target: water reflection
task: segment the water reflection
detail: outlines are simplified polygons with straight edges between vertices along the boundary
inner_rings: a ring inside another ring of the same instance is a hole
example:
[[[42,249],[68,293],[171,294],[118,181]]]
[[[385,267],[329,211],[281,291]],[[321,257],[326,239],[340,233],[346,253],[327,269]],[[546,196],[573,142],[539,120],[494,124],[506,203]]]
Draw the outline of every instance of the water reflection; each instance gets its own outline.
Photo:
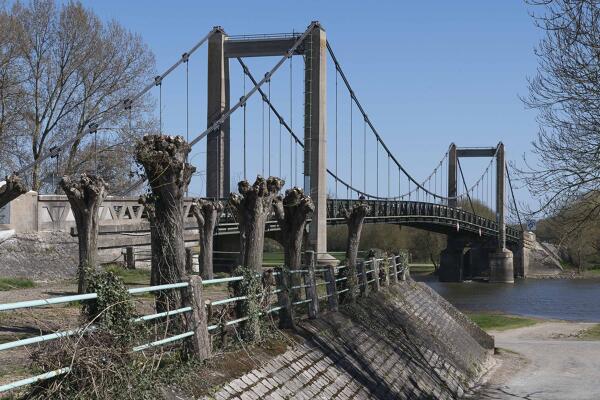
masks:
[[[450,283],[437,282],[433,277],[418,278],[418,275],[415,279],[424,281],[459,309],[475,311],[497,311],[512,314],[577,321],[589,321],[600,322],[600,279],[547,280],[529,279],[516,281],[514,285],[506,284],[492,284],[480,282]]]

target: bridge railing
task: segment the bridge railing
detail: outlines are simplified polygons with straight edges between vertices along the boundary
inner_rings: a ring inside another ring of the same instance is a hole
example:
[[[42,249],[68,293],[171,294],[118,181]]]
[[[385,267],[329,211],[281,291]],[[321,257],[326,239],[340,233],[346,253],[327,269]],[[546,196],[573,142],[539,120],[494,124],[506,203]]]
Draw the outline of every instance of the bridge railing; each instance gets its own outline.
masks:
[[[262,274],[274,276],[276,284],[269,287],[262,286],[267,295],[268,304],[260,314],[264,316],[285,312],[289,318],[294,319],[306,314],[311,318],[316,318],[320,309],[338,310],[339,295],[349,290],[345,284],[348,276],[343,272],[346,266],[337,266],[316,267],[314,261],[299,270],[288,270],[283,267],[265,270]],[[407,259],[399,254],[388,257],[374,258],[359,261],[357,266],[358,290],[363,295],[404,279],[408,271]],[[235,315],[235,318],[227,320],[223,315],[231,315],[222,308],[232,306],[239,302],[248,300],[246,296],[231,297],[215,300],[203,299],[196,300],[205,308],[208,316],[207,323],[198,325],[200,329],[206,329],[209,335],[221,334],[228,329],[249,319],[248,315]],[[0,344],[0,351],[12,350],[36,345],[73,336],[83,336],[94,331],[95,327],[90,324],[83,327],[55,332],[12,341]],[[97,300],[98,293],[84,294],[0,304],[0,312],[8,312],[26,309],[43,308],[55,305]],[[0,393],[9,391],[66,374],[72,371],[69,364],[56,369],[0,385]],[[140,344],[132,348],[132,352],[142,352],[152,348],[176,344],[198,333],[192,329],[172,336],[157,338],[149,342]],[[134,323],[146,323],[192,312],[195,304],[186,304],[181,308],[159,313],[140,315],[134,319]],[[190,282],[182,282],[172,284],[132,288],[128,289],[129,294],[133,296],[148,293],[188,288]],[[245,279],[241,276],[201,280],[201,287],[227,284]],[[289,280],[280,279],[283,274],[288,274]],[[298,275],[301,279],[291,279],[291,275]],[[271,281],[263,278],[263,282]],[[293,286],[290,282],[296,282]]]
[[[488,237],[496,237],[498,233],[498,226],[497,222],[480,216],[457,207],[452,207],[441,204],[413,201],[385,200],[364,200],[330,199],[327,205],[327,219],[337,219],[342,223],[344,216],[344,212],[352,207],[355,203],[365,202],[370,206],[365,222],[376,222],[387,219],[395,219],[400,220],[404,223],[424,224],[429,223],[448,226],[457,230],[461,230]],[[507,238],[513,241],[521,241],[521,231],[507,225],[506,230]]]

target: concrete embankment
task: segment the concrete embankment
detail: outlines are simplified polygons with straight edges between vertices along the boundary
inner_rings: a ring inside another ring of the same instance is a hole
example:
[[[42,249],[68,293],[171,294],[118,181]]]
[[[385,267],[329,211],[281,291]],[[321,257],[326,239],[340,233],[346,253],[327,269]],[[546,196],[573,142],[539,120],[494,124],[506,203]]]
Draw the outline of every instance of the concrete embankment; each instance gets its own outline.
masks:
[[[422,399],[457,399],[474,386],[492,364],[493,339],[443,299],[418,282],[406,281],[361,299],[355,305],[342,307],[339,312],[322,313],[317,320],[303,320],[298,327],[304,342],[218,389],[209,399]]]

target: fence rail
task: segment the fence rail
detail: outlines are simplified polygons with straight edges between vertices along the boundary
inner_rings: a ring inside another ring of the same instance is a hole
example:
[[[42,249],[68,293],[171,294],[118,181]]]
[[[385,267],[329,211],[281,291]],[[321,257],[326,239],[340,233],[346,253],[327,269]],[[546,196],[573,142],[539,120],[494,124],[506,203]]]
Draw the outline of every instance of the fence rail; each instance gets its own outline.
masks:
[[[340,276],[340,272],[347,268],[346,266],[315,268],[315,254],[311,252],[311,260],[300,270],[289,270],[281,267],[267,272],[278,278],[278,284],[268,291],[268,295],[277,295],[277,301],[261,313],[261,315],[284,312],[288,318],[294,319],[296,308],[308,307],[309,318],[315,318],[319,311],[319,301],[327,302],[327,309],[336,310],[339,294],[347,292],[347,276]],[[360,268],[357,269],[358,285],[357,289],[364,294],[368,293],[368,285],[373,284],[373,290],[379,290],[381,284],[389,285],[391,279],[393,283],[405,278],[405,274],[408,270],[408,261],[399,255],[383,258],[373,258],[359,262],[365,272],[371,275],[371,279],[361,281]],[[98,296],[95,292],[86,294],[66,296],[4,304],[0,304],[0,311],[10,311],[84,301],[96,300]],[[77,335],[83,335],[95,329],[93,325],[88,327],[68,330],[22,339],[0,344],[0,351],[41,343]],[[0,386],[0,393],[66,374],[71,371],[69,365],[59,369],[12,382]],[[133,347],[132,352],[139,352],[152,348],[179,342],[196,334],[193,329],[172,336],[159,339]],[[193,313],[194,304],[188,304],[181,308],[153,314],[142,315],[132,320],[137,323],[142,323],[185,313]],[[136,295],[161,291],[188,288],[192,281],[128,289],[129,294]],[[248,300],[247,296],[236,296],[213,301],[198,299],[202,307],[210,308],[228,305]],[[209,333],[244,322],[250,318],[246,316],[237,316],[238,318],[217,324],[204,325]],[[202,287],[221,284],[227,284],[243,280],[243,276],[200,280]],[[292,279],[282,279],[284,274],[290,277],[295,274],[300,280],[300,284],[284,284]],[[386,274],[381,274],[379,264],[385,261],[389,267]],[[365,271],[364,265],[373,265],[372,269]],[[325,288],[327,293],[319,293],[319,288]],[[296,293],[292,301],[289,294]]]

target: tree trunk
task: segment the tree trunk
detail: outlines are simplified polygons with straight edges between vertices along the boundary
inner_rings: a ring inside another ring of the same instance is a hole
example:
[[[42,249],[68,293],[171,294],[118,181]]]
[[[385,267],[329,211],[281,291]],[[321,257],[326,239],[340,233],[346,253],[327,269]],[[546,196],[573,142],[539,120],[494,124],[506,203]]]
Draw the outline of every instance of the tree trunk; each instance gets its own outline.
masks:
[[[305,195],[302,189],[295,187],[286,191],[284,198],[277,196],[273,203],[274,212],[281,230],[283,240],[284,254],[284,267],[289,270],[296,270],[301,269],[302,257],[302,244],[304,236],[305,227],[309,216],[314,212],[314,204],[311,198]],[[292,286],[300,286],[302,274],[295,273],[291,275]],[[298,299],[299,295],[298,291],[293,291],[292,296],[294,301]]]
[[[13,174],[5,177],[5,184],[2,186],[0,186],[0,208],[4,206],[21,195],[27,192],[27,188],[26,187],[21,180],[19,176]]]
[[[369,208],[368,204],[364,203],[360,203],[353,206],[351,210],[346,210],[345,217],[348,228],[348,233],[346,255],[346,267],[343,271],[343,275],[347,276],[346,285],[349,290],[344,293],[343,300],[346,301],[354,301],[356,297],[357,277],[356,261],[359,247],[363,223]]]
[[[241,264],[246,267],[251,267],[257,271],[262,270],[265,224],[272,210],[274,200],[284,183],[284,181],[276,177],[270,177],[266,180],[259,175],[252,186],[245,180],[238,183],[238,189],[239,193],[232,193],[229,201],[236,211],[237,216],[239,223],[241,242]]]
[[[87,288],[86,274],[87,270],[96,268],[97,264],[97,242],[99,218],[98,213],[99,208],[108,193],[108,186],[102,178],[84,173],[80,175],[79,180],[66,176],[62,178],[60,184],[68,199],[75,219],[78,234],[79,250],[78,283],[78,293],[85,293]]]
[[[202,199],[196,199],[192,205],[192,212],[197,220],[199,231],[199,244],[200,248],[199,259],[199,269],[202,279],[214,279],[213,260],[213,238],[215,229],[218,223],[219,218],[223,210],[223,204],[219,201],[210,201]]]
[[[151,273],[151,285],[169,284],[181,282],[186,278],[185,265],[184,220],[184,196],[195,168],[186,162],[190,147],[181,136],[147,135],[137,144],[135,149],[136,161],[144,167],[145,173],[151,188],[151,193],[141,198],[139,202],[145,205],[151,224],[151,244],[152,250]],[[181,307],[183,297],[187,296],[187,290],[169,290],[156,292],[156,312],[163,312]]]

